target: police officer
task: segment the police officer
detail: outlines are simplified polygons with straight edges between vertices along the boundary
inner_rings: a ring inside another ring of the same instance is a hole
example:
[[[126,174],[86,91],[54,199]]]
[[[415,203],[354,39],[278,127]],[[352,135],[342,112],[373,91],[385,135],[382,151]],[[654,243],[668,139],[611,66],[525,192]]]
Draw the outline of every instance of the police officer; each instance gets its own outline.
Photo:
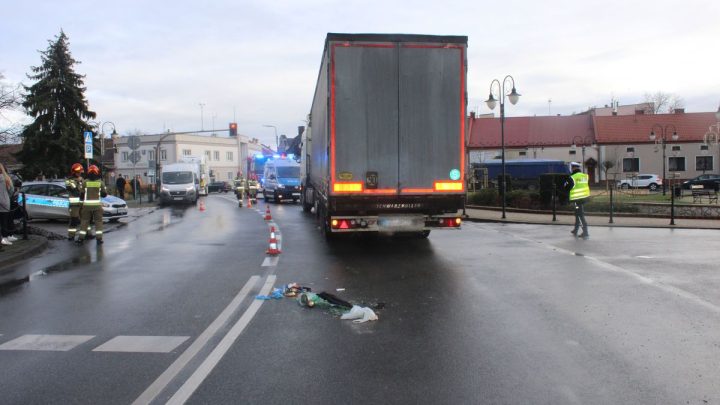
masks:
[[[72,241],[74,240],[80,224],[80,213],[82,205],[81,198],[83,194],[84,181],[83,179],[84,169],[81,163],[76,163],[71,166],[70,176],[65,181],[65,185],[69,195],[69,212],[68,235],[68,240]]]
[[[589,237],[588,228],[584,213],[584,206],[590,195],[589,180],[589,176],[581,171],[581,163],[571,162],[572,173],[569,186],[571,186],[569,200],[575,204],[575,220],[574,229],[570,232],[576,236],[581,224],[583,232],[579,237],[586,239]]]
[[[101,198],[107,196],[107,192],[106,187],[100,176],[100,171],[98,167],[94,165],[90,165],[88,169],[88,178],[84,183],[84,197],[81,215],[81,222],[78,241],[81,245],[88,234],[88,229],[91,219],[94,223],[95,227],[95,235],[98,245],[103,243],[103,212]]]

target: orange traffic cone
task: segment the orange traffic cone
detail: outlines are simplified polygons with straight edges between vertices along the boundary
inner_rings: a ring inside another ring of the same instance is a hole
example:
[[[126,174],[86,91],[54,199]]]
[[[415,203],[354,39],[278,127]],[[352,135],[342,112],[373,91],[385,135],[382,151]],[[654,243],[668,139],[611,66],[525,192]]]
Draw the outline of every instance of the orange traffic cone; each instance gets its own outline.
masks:
[[[252,199],[250,198],[248,198],[247,208],[248,206],[248,208],[252,208]]]
[[[199,211],[201,211],[201,212],[205,211],[205,206],[204,199],[201,199],[199,203]]]
[[[272,219],[270,212],[269,206],[267,206],[266,209],[266,211],[264,219],[267,221],[273,220]]]
[[[275,228],[271,226],[271,230],[269,242],[269,247],[267,251],[265,252],[269,255],[277,255],[281,253],[282,252],[278,249],[277,240],[275,234]]]

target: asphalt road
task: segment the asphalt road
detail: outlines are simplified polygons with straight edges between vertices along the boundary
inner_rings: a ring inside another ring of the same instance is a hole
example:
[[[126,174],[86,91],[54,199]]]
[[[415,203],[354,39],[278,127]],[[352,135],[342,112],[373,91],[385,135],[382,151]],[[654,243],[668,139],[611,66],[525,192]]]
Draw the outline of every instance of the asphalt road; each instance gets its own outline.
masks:
[[[592,228],[590,241],[572,238],[567,227],[466,223],[460,231],[434,231],[429,238],[343,238],[330,244],[323,240],[312,219],[293,204],[270,204],[282,251],[278,261],[266,260],[268,225],[263,219],[264,203],[257,209],[238,208],[232,195],[208,196],[204,212],[197,207],[160,209],[107,235],[106,243],[98,249],[92,242],[80,247],[61,245],[27,264],[35,272],[30,282],[2,293],[0,307],[0,403],[295,403],[508,403],[515,404],[718,403],[720,399],[720,304],[716,231],[619,228]],[[332,293],[352,303],[374,307],[380,320],[361,324],[343,320],[331,310],[302,308],[294,299],[260,301],[254,296],[291,282]]]

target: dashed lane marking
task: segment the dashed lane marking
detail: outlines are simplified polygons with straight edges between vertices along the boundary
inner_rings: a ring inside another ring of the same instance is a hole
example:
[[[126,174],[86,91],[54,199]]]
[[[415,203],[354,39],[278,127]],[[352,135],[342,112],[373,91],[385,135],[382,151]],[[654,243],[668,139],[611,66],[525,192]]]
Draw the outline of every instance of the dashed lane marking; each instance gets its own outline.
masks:
[[[0,345],[0,350],[17,350],[40,351],[68,351],[86,342],[95,337],[94,335],[50,335],[28,334],[17,338]]]
[[[278,260],[279,262],[279,257],[277,256],[272,256],[270,257],[266,257],[263,262],[262,265],[264,267],[270,267],[277,266]]]
[[[92,350],[96,352],[121,352],[144,353],[169,353],[186,341],[190,336],[118,336]]]

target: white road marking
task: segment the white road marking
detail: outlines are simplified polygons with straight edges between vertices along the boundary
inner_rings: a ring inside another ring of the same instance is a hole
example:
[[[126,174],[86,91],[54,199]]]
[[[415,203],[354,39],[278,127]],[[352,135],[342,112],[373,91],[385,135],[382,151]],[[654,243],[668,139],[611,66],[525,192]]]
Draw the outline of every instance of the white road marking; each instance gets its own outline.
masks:
[[[42,335],[28,334],[7,342],[0,346],[0,350],[22,350],[45,351],[68,351],[79,345],[85,343],[96,336],[90,335]]]
[[[190,336],[117,336],[92,350],[96,352],[121,352],[144,353],[168,353],[172,351],[188,339]]]
[[[256,283],[260,280],[260,276],[254,275],[248,281],[245,285],[226,308],[222,312],[182,354],[132,403],[135,404],[147,404],[154,400],[169,383],[200,351],[218,331],[222,326],[226,324],[230,317],[237,309],[241,303],[247,296]]]
[[[548,249],[569,255],[582,257],[594,263],[598,266],[607,270],[623,274],[635,279],[641,283],[652,286],[658,289],[683,298],[690,302],[703,307],[717,314],[720,314],[720,307],[692,293],[677,287],[671,286],[616,265],[601,260],[595,257],[591,256],[576,254],[576,252],[541,241],[536,240],[517,235],[506,231],[494,230],[497,232],[506,234],[519,239],[538,244]]]
[[[271,256],[265,258],[262,264],[262,267],[268,267],[277,266],[277,265],[279,258],[278,256]]]
[[[265,300],[254,300],[249,307],[218,345],[195,371],[191,376],[175,394],[170,399],[166,404],[184,404],[206,378],[223,357],[257,312],[264,301]],[[267,295],[270,291],[276,280],[276,276],[270,274],[261,290],[259,295]],[[239,400],[236,402],[243,402]]]

